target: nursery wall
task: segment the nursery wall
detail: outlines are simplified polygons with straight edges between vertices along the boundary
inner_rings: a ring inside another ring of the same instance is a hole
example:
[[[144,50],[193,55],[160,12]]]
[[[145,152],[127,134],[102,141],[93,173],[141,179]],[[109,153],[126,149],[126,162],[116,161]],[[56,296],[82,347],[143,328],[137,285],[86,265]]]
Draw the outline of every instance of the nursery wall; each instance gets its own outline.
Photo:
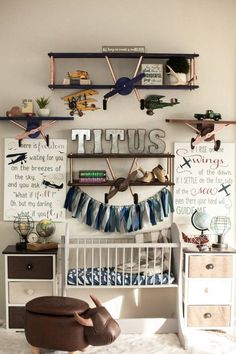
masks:
[[[148,116],[140,110],[134,93],[124,97],[116,96],[111,100],[107,111],[88,112],[84,117],[68,122],[60,122],[50,129],[50,138],[68,138],[68,152],[75,152],[77,147],[75,142],[71,142],[71,128],[145,128],[149,130],[159,128],[166,132],[166,151],[173,152],[173,142],[189,142],[193,132],[185,126],[167,124],[165,118],[192,118],[194,113],[211,109],[222,114],[224,119],[234,120],[236,116],[236,25],[235,18],[236,4],[234,0],[175,0],[167,2],[159,0],[124,0],[116,1],[102,0],[98,1],[94,0],[79,1],[73,0],[42,0],[38,1],[26,0],[0,0],[0,41],[1,45],[0,64],[0,115],[4,115],[7,109],[14,105],[20,105],[22,98],[35,98],[42,95],[50,96],[52,115],[64,116],[68,114],[61,98],[67,91],[50,91],[47,86],[49,82],[49,65],[48,52],[100,52],[102,45],[144,45],[147,52],[199,53],[200,57],[197,61],[198,80],[200,88],[194,91],[161,91],[152,93],[165,94],[167,100],[175,96],[181,103],[176,106],[157,111],[154,116]],[[13,244],[19,239],[10,222],[3,222],[3,194],[4,170],[0,168],[0,189],[2,197],[0,205],[0,251],[9,244]],[[4,137],[13,137],[20,131],[11,124],[0,122],[0,150],[3,157]],[[4,268],[3,255],[0,259],[0,318],[4,317]],[[236,137],[236,126],[231,125],[220,134],[223,142],[234,142]],[[74,232],[90,233],[91,229],[73,220],[69,221]],[[114,203],[132,203],[131,198],[127,192],[114,198]],[[139,190],[141,200],[155,193],[155,188],[149,187]],[[87,190],[96,198],[102,201],[105,190],[97,188]],[[104,64],[104,69],[94,74],[106,80],[110,79],[108,71]],[[122,74],[133,75],[134,67],[126,67],[122,64]],[[127,160],[121,168],[114,163],[121,175],[127,173]],[[65,62],[61,61],[60,70],[65,73],[68,69]],[[101,90],[98,100],[98,106],[102,107],[102,97],[105,92]],[[63,232],[63,225],[57,225],[57,237]],[[167,310],[170,304],[164,301],[161,307]],[[174,304],[175,300],[173,295],[169,300]],[[87,69],[75,66],[71,69]],[[236,243],[233,236],[232,244]]]

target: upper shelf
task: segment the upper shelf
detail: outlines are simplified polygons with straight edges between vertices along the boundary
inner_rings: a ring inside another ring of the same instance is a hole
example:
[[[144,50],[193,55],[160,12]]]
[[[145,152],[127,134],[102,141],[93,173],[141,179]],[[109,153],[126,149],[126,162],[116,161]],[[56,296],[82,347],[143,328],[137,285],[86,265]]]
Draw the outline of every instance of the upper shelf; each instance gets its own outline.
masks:
[[[105,58],[106,56],[110,58],[125,58],[130,59],[135,58],[139,58],[141,57],[151,59],[159,58],[160,59],[167,59],[173,57],[184,57],[188,59],[192,59],[197,57],[200,55],[195,53],[191,54],[183,53],[111,53],[107,52],[89,53],[76,53],[72,52],[68,53],[55,52],[51,52],[47,54],[49,57],[58,58]]]
[[[144,90],[151,89],[156,89],[160,90],[164,89],[173,90],[191,90],[199,88],[199,86],[197,85],[134,85],[134,88],[139,89],[146,89]],[[93,85],[95,84],[87,85],[73,85],[53,84],[49,84],[48,87],[52,89],[87,89],[91,88],[98,89],[111,89],[115,87],[115,85],[114,84],[104,85]]]
[[[199,87],[196,82],[197,78],[195,67],[195,59],[200,55],[195,53],[112,53],[108,52],[90,53],[76,53],[72,52],[68,53],[59,52],[55,53],[51,52],[47,54],[50,58],[50,84],[47,86],[51,89],[76,89],[81,90],[93,88],[94,89],[107,89],[105,90],[113,89],[115,86],[116,78],[111,64],[110,59],[114,58],[121,59],[139,59],[135,71],[135,77],[141,67],[141,63],[145,60],[148,65],[149,59],[156,59],[165,60],[169,59],[173,57],[183,57],[189,60],[189,84],[183,85],[171,85],[167,84],[159,85],[143,85],[135,83],[133,87],[134,89],[155,90],[191,90],[196,89]],[[107,62],[108,66],[113,78],[113,82],[106,84],[93,83],[88,85],[72,84],[66,85],[56,81],[56,74],[55,65],[56,59],[61,59],[74,59],[78,58],[91,59],[102,59]]]

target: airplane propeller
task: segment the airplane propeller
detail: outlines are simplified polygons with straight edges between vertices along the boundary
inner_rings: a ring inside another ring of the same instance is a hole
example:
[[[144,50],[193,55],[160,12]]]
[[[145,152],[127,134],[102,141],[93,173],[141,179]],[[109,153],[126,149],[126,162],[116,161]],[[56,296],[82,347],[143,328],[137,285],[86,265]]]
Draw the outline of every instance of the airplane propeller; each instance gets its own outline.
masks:
[[[129,186],[130,181],[136,176],[138,171],[136,170],[135,170],[129,174],[127,178],[121,177],[115,180],[113,185],[112,185],[108,194],[107,195],[107,200],[111,199],[113,197],[119,192],[123,192],[127,190]]]
[[[108,98],[113,96],[118,93],[118,94],[122,95],[126,95],[130,94],[133,90],[134,88],[134,84],[138,81],[142,79],[145,75],[145,73],[142,73],[130,79],[126,77],[122,77],[117,80],[114,86],[114,89],[106,94],[104,95],[104,99],[108,99]]]

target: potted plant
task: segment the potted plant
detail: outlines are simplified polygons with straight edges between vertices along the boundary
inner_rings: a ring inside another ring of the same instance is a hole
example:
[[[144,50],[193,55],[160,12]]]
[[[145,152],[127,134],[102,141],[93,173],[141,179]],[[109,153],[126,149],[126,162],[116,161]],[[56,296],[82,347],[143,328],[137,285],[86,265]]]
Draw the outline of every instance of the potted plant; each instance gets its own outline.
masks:
[[[188,60],[184,57],[180,57],[175,56],[177,57],[172,57],[167,60],[166,65],[166,71],[169,76],[170,84],[175,85],[184,85],[188,84],[187,79],[187,75],[189,72],[189,64]]]
[[[48,108],[46,108],[49,103],[49,98],[45,98],[43,95],[42,97],[38,98],[35,100],[38,105],[39,109],[37,111],[38,115],[42,117],[48,117],[50,114],[50,109]]]

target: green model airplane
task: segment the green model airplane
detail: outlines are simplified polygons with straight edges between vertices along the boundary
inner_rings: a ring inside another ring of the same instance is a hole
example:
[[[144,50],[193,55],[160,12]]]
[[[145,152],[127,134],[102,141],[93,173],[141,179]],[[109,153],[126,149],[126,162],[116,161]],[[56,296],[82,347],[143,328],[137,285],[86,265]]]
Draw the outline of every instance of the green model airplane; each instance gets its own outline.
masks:
[[[172,98],[171,97],[170,102],[162,102],[162,98],[166,96],[160,95],[151,95],[144,99],[144,107],[148,110],[145,112],[149,115],[153,115],[155,109],[159,109],[170,106],[173,106],[180,103],[178,101],[176,98]]]

